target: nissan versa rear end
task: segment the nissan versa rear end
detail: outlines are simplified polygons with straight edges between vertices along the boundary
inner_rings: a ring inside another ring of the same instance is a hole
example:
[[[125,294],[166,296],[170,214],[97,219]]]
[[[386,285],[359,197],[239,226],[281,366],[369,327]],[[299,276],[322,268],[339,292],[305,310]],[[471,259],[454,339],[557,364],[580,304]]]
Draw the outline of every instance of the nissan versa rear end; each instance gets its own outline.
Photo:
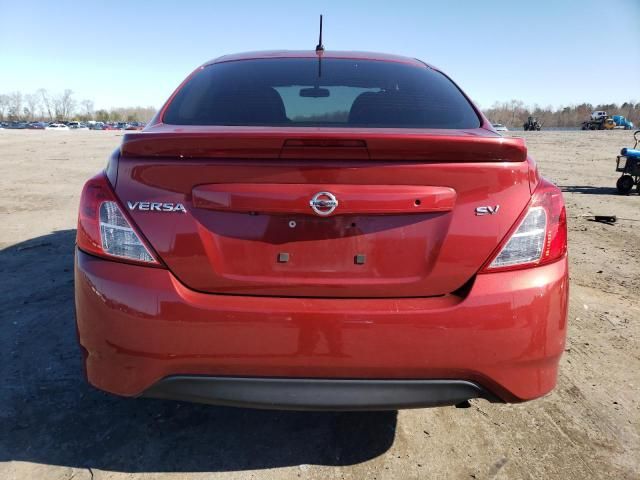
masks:
[[[82,194],[78,222],[75,280],[77,327],[90,383],[117,395],[158,397],[225,405],[294,409],[388,409],[460,404],[474,397],[499,402],[521,402],[545,395],[554,387],[566,333],[568,289],[566,212],[560,190],[539,175],[522,139],[501,137],[459,88],[442,72],[416,59],[370,53],[312,52],[262,52],[222,57],[199,68],[186,79],[143,132],[126,134],[104,170],[86,183]]]

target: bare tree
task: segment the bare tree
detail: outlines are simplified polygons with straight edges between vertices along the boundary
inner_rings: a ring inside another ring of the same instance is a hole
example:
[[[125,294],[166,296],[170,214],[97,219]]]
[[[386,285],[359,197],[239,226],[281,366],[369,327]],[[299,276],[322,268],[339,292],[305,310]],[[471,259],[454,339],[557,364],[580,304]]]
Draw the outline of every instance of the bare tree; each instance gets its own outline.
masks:
[[[513,99],[509,103],[509,109],[511,113],[511,125],[518,123],[526,112],[523,101]]]
[[[23,114],[23,97],[21,92],[15,91],[9,95],[9,117],[15,120],[20,120]]]
[[[73,91],[69,89],[65,89],[63,93],[56,95],[50,96],[46,89],[41,89],[37,91],[42,99],[42,102],[47,111],[50,120],[67,120],[75,110],[76,106],[76,101],[72,98]]]
[[[129,122],[137,121],[148,122],[152,118],[156,111],[155,107],[146,107],[136,106],[138,107],[117,108],[111,109],[109,116],[112,121],[118,121],[125,120]]]
[[[109,112],[103,109],[102,109],[95,111],[95,120],[102,122],[106,122],[109,121]]]
[[[46,89],[42,88],[37,91],[42,100],[42,105],[46,110],[50,121],[54,121],[53,114],[53,103]]]
[[[123,112],[119,109],[112,109],[109,114],[109,119],[112,121],[117,122],[122,121],[123,117]]]
[[[25,95],[26,108],[28,111],[28,115],[31,120],[36,120],[37,110],[40,104],[40,99],[36,92],[32,94]]]
[[[87,118],[91,118],[93,116],[94,110],[94,102],[90,100],[86,99],[85,99],[80,102],[80,103],[83,109],[83,113]]]
[[[60,98],[62,108],[63,116],[65,120],[69,119],[75,110],[77,105],[76,101],[72,97],[73,91],[67,88],[63,93]]]
[[[0,120],[4,120],[9,108],[9,96],[5,94],[0,94]]]

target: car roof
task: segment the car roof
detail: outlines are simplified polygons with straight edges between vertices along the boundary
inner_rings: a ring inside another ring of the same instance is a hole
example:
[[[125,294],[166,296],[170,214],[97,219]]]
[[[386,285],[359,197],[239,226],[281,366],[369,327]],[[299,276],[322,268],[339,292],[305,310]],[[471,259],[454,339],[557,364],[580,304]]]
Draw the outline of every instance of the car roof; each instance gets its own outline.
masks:
[[[235,61],[259,59],[294,58],[317,58],[319,54],[312,50],[269,50],[267,51],[256,51],[231,54],[222,56],[205,63],[203,66],[219,63]],[[327,50],[322,53],[322,58],[368,60],[373,60],[402,63],[422,67],[428,67],[437,70],[436,68],[418,59],[397,55],[373,52],[353,51],[335,51]]]

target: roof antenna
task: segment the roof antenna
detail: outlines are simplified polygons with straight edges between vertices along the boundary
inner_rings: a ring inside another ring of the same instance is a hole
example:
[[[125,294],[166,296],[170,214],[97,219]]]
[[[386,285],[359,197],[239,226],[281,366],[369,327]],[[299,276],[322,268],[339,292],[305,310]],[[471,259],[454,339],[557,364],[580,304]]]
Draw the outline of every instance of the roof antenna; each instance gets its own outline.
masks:
[[[316,53],[320,53],[324,52],[325,49],[322,43],[322,38],[323,20],[323,16],[321,13],[320,18],[320,23],[319,38],[319,42],[315,49]]]

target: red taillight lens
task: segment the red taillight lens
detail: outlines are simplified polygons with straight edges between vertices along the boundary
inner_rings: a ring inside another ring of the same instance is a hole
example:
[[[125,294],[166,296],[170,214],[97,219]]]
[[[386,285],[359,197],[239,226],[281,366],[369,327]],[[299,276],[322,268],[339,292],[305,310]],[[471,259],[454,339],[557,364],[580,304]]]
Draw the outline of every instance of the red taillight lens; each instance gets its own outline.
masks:
[[[542,179],[534,193],[527,209],[517,223],[515,228],[511,230],[496,252],[481,271],[483,273],[526,268],[550,263],[563,257],[567,250],[567,234],[566,211],[561,191],[554,184]]]
[[[153,266],[160,265],[149,246],[144,240],[141,234],[134,228],[133,223],[126,215],[115,195],[109,182],[105,175],[101,173],[88,181],[83,188],[80,203],[77,234],[77,244],[80,249],[88,253],[111,259]]]

